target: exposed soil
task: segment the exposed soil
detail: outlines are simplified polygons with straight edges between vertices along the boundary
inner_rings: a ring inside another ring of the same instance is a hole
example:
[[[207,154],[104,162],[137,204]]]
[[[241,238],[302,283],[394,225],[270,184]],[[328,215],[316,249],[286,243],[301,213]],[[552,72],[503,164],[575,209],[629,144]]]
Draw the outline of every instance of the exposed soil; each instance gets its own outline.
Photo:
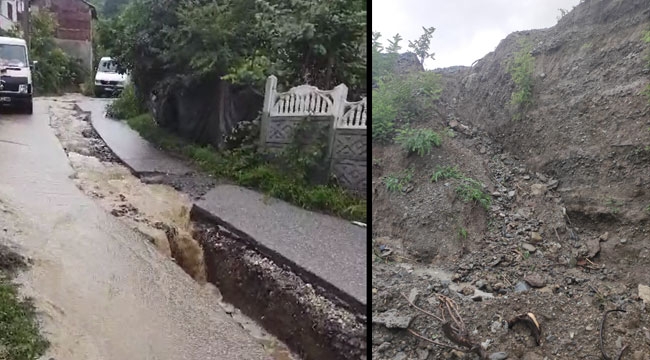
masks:
[[[641,33],[650,27],[650,2],[638,0],[595,0],[582,2],[553,28],[510,34],[495,50],[473,66],[439,70],[445,89],[437,106],[440,113],[415,122],[412,126],[431,128],[455,137],[445,136],[442,146],[426,157],[408,156],[396,146],[373,145],[373,312],[372,354],[378,359],[473,359],[478,357],[416,338],[407,328],[434,341],[452,345],[443,332],[443,323],[411,306],[407,300],[439,317],[440,293],[457,303],[472,343],[480,345],[488,359],[512,359],[564,359],[601,358],[599,326],[606,310],[625,309],[609,314],[603,330],[604,350],[613,360],[624,347],[623,359],[650,360],[650,299],[643,299],[641,287],[650,285],[650,246],[648,230],[650,195],[645,190],[650,173],[646,144],[650,144],[648,99],[639,93],[650,82],[645,67],[648,46],[641,41]],[[509,103],[514,86],[505,67],[525,37],[534,45],[535,69],[533,104],[521,120],[513,120],[513,110]],[[493,201],[487,210],[474,203],[463,203],[454,192],[459,179],[429,180],[438,165],[457,166],[465,175],[482,182]],[[509,330],[505,321],[532,312],[541,326],[540,345],[536,344],[529,329],[519,324]],[[389,191],[384,183],[387,175],[401,174],[412,167],[413,177],[403,191]]]
[[[260,321],[264,327],[284,341],[304,359],[324,360],[335,359],[366,359],[367,335],[365,320],[342,308],[317,293],[311,284],[306,283],[294,273],[277,265],[254,250],[242,245],[242,241],[234,234],[226,229],[216,225],[205,218],[197,217],[193,234],[201,243],[205,252],[208,281],[217,285],[226,300],[237,304],[245,314]]]

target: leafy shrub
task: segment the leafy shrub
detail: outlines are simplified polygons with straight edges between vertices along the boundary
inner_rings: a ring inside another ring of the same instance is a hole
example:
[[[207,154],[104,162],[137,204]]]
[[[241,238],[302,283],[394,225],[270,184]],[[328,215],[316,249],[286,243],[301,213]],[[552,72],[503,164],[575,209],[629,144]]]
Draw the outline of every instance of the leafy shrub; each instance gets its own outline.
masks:
[[[508,66],[507,70],[511,76],[515,84],[515,90],[512,94],[510,103],[520,108],[524,108],[532,103],[533,75],[535,60],[531,53],[532,47],[530,44],[522,41],[520,44],[521,48],[515,55],[514,59]]]
[[[430,153],[431,149],[435,146],[440,146],[441,142],[441,138],[439,134],[429,129],[407,129],[400,129],[396,138],[396,142],[402,146],[409,154],[416,153],[420,156],[423,156]]]
[[[484,207],[487,211],[491,203],[491,199],[490,195],[483,191],[483,187],[481,183],[473,179],[469,178],[463,178],[457,186],[455,190],[456,194],[462,201],[467,202],[474,202]]]
[[[69,56],[60,48],[55,44],[54,40],[55,30],[57,25],[54,16],[47,11],[42,10],[32,15],[31,20],[30,56],[33,61],[39,61],[34,70],[34,85],[37,92],[46,93],[60,93],[67,88],[75,87],[84,81],[89,76],[88,71],[83,68],[80,61]]]
[[[431,181],[434,182],[447,179],[459,179],[463,178],[463,174],[458,168],[457,166],[437,166],[433,174],[432,173]]]
[[[378,89],[373,89],[372,94],[372,135],[373,141],[388,142],[393,136],[395,128],[395,120],[397,115],[397,111],[391,98],[389,90],[383,86]]]
[[[107,112],[109,116],[119,119],[130,119],[146,113],[146,108],[145,106],[136,95],[135,89],[132,83],[127,84],[118,98],[107,106]]]

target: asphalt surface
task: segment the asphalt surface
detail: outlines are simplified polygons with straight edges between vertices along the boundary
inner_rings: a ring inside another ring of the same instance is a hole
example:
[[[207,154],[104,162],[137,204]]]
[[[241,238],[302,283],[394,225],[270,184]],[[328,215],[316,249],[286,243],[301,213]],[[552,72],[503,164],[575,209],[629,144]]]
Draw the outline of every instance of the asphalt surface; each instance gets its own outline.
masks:
[[[185,165],[182,161],[172,158],[156,148],[144,139],[124,122],[105,117],[105,107],[112,100],[89,98],[83,98],[78,102],[78,106],[84,111],[91,113],[91,121],[93,126],[97,132],[120,160],[135,173],[159,173],[175,175],[182,175],[191,172],[191,169]]]
[[[219,185],[205,194],[194,206],[204,210],[242,232],[263,247],[286,258],[293,264],[311,273],[355,300],[364,308],[367,302],[367,242],[366,229],[341,219],[308,211],[276,199],[268,199],[264,195],[248,189],[230,185]]]
[[[201,286],[149,244],[147,240],[119,220],[109,214],[77,188],[71,178],[74,173],[62,148],[49,125],[49,105],[59,106],[61,102],[40,98],[35,100],[33,115],[7,114],[0,110],[0,203],[3,209],[0,213],[0,219],[5,225],[17,229],[11,245],[19,247],[19,251],[33,260],[32,268],[19,277],[24,295],[33,297],[42,321],[45,334],[52,344],[47,357],[70,360],[107,359],[265,359],[262,347],[216,305],[218,298],[210,286]]]
[[[328,290],[335,292],[357,308],[365,308],[367,301],[367,242],[366,229],[341,219],[301,209],[281,201],[264,199],[263,195],[241,187],[229,185],[220,185],[205,193],[195,206],[226,222],[247,235],[257,244],[273,253],[275,260],[295,266],[301,276],[305,270],[310,280],[321,280]],[[165,170],[172,173],[190,172],[182,162],[156,149],[123,122],[104,117],[106,100],[85,98],[77,104],[82,110],[91,112],[91,122],[108,147],[129,167],[137,173]]]

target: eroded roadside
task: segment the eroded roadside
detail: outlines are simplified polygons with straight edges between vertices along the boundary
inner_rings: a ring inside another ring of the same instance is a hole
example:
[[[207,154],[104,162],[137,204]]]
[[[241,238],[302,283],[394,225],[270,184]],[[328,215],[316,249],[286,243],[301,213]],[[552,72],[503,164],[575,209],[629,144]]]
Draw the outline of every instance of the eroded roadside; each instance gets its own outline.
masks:
[[[264,347],[265,351],[274,359],[281,360],[299,359],[283,343],[263,329],[234,306],[224,301],[218,289],[206,281],[207,275],[202,247],[192,236],[192,225],[189,214],[191,200],[189,196],[176,190],[170,185],[155,183],[157,179],[145,182],[136,177],[121,163],[104,143],[90,124],[88,115],[75,109],[74,101],[55,101],[49,109],[50,124],[66,153],[74,173],[71,178],[81,191],[99,203],[106,211],[119,218],[131,227],[144,235],[158,251],[176,263],[195,280],[215,293],[220,301],[214,306],[219,306]]]
[[[119,162],[91,126],[87,113],[78,110],[73,100],[64,98],[50,107],[50,124],[64,148],[74,172],[72,178],[78,188],[101,204],[104,209],[147,236],[157,250],[177,263],[184,271],[206,287],[212,287],[219,297],[219,306],[259,342],[274,359],[365,359],[367,334],[365,314],[356,314],[323,297],[320,289],[315,288],[288,269],[283,268],[253,249],[245,246],[237,236],[206,219],[190,213],[193,199],[205,192],[213,185],[212,180],[199,174],[187,174],[175,177],[164,174],[143,174],[139,179]]]

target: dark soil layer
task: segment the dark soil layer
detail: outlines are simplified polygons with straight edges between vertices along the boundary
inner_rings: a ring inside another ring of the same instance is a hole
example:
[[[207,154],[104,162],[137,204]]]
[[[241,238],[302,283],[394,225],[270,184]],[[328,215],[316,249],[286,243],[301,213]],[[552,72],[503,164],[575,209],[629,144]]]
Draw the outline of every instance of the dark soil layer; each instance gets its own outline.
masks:
[[[199,241],[203,248],[208,276],[208,280],[219,288],[225,300],[240,309],[246,315],[257,321],[268,331],[277,337],[303,358],[307,360],[349,360],[366,359],[367,337],[367,330],[365,318],[352,313],[317,294],[314,288],[292,272],[280,267],[270,260],[244,244],[238,236],[225,229],[206,220],[195,218],[193,237]]]

